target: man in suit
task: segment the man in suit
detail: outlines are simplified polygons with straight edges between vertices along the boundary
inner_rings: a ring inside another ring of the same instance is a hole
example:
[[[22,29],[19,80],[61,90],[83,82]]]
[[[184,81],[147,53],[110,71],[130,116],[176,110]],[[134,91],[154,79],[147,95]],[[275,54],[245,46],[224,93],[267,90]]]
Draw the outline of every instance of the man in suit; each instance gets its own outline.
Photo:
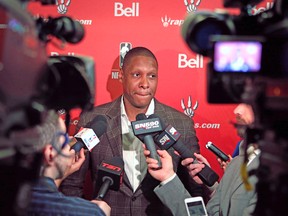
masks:
[[[96,186],[95,195],[100,186],[95,184],[97,176],[97,167],[103,160],[107,160],[116,156],[121,156],[124,161],[124,175],[123,182],[120,187],[119,191],[109,190],[104,199],[111,207],[111,215],[158,215],[171,215],[171,212],[160,201],[152,190],[160,183],[147,172],[147,165],[143,156],[143,150],[141,141],[131,133],[131,122],[136,120],[138,114],[143,113],[147,116],[154,114],[158,115],[165,124],[171,124],[183,135],[183,139],[188,148],[195,152],[199,152],[199,146],[194,127],[194,123],[189,117],[173,108],[161,103],[154,97],[156,92],[158,81],[158,63],[156,58],[152,52],[148,49],[143,47],[137,47],[130,50],[125,56],[119,76],[120,81],[123,87],[123,95],[112,102],[97,106],[92,111],[81,114],[79,123],[77,129],[91,121],[95,116],[100,115],[104,116],[107,120],[107,131],[100,138],[100,143],[86,156],[86,160],[80,170],[62,183],[61,188],[66,195],[83,196],[83,187],[85,176],[90,164],[93,186]],[[177,173],[191,195],[197,196],[202,196],[202,187],[194,182],[190,177],[186,169],[180,165],[180,157],[170,150],[172,156],[173,168]]]
[[[238,155],[228,165],[226,170],[218,186],[218,183],[211,188],[210,187],[211,197],[206,206],[208,215],[239,216],[247,216],[253,214],[257,201],[257,196],[255,188],[257,181],[257,177],[254,175],[249,176],[248,181],[242,179],[241,168],[244,162],[244,155]],[[154,190],[154,191],[163,203],[168,207],[175,216],[179,215],[183,216],[187,214],[185,207],[184,199],[191,197],[171,167],[171,157],[168,152],[162,150],[158,150],[162,163],[162,169],[157,169],[159,168],[156,160],[147,157],[148,168],[148,172],[155,178],[162,182]],[[188,158],[182,161],[182,164],[187,167],[192,178],[200,184],[203,184],[201,180],[195,175],[202,170],[203,165],[199,164],[192,164],[193,160],[192,158]],[[255,149],[248,155],[247,172],[254,170],[259,166],[259,149]],[[203,162],[209,165],[208,162],[202,155],[194,153],[198,161]],[[147,156],[151,153],[146,149],[143,153]],[[247,189],[247,186],[252,188]]]

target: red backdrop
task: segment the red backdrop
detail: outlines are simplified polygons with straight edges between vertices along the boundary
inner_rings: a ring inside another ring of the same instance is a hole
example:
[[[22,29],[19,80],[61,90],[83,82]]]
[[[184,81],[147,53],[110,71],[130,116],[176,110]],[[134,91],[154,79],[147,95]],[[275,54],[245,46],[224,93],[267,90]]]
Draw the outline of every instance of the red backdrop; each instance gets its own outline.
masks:
[[[29,3],[28,8],[32,14],[45,17],[50,16],[54,17],[66,15],[78,20],[83,24],[86,32],[84,40],[75,45],[67,44],[64,49],[60,49],[50,43],[47,50],[49,55],[65,54],[74,55],[85,55],[92,56],[95,61],[96,92],[95,99],[95,106],[110,101],[122,94],[121,86],[118,79],[120,47],[125,47],[127,43],[133,47],[144,46],[152,50],[158,59],[159,63],[159,83],[156,97],[161,101],[173,107],[182,112],[187,108],[191,107],[194,112],[189,112],[193,118],[202,154],[207,157],[213,169],[222,177],[222,173],[214,155],[205,148],[207,141],[211,141],[227,153],[232,154],[238,139],[235,128],[228,122],[234,119],[233,110],[237,105],[208,104],[206,97],[206,64],[208,59],[191,51],[185,43],[180,34],[182,24],[188,12],[192,13],[196,10],[213,10],[217,8],[222,8],[222,0],[198,0],[193,4],[189,3],[188,10],[183,0],[168,1],[164,0],[153,1],[141,0],[121,0],[117,1],[107,0],[88,0],[84,1],[74,0],[58,0],[58,5],[43,6],[39,3]],[[273,6],[273,1],[264,1],[252,9],[251,13],[256,14]],[[71,124],[70,133],[73,133],[79,112],[78,109],[72,113],[73,120]],[[239,12],[234,9],[229,12]]]

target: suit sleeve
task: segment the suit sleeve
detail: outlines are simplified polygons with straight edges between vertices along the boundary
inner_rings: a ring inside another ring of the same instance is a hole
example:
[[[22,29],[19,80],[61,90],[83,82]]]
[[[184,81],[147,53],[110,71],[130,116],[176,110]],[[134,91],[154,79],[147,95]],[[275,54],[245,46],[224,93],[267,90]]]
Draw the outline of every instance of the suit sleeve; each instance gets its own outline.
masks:
[[[174,176],[176,177],[169,182],[164,185],[160,185],[155,188],[154,191],[163,204],[169,208],[173,215],[179,215],[183,216],[187,215],[185,204],[184,202],[185,198],[187,198],[191,197],[188,191],[187,191],[178,177],[179,176]]]
[[[222,184],[220,183],[215,192],[207,204],[206,207],[207,212],[209,216],[218,215],[219,215],[220,207],[220,198],[219,194],[221,194],[221,192]]]

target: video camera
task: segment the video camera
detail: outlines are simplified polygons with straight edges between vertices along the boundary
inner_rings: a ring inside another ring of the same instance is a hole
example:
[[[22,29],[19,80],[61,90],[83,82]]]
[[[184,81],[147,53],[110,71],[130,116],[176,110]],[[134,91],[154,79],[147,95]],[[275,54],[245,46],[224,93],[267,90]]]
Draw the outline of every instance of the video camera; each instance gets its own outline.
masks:
[[[224,0],[224,8],[239,8],[240,13],[236,15],[230,14],[226,11],[221,10],[209,11],[198,11],[191,13],[185,18],[182,28],[182,36],[190,49],[195,52],[211,59],[207,66],[207,99],[209,103],[246,103],[251,105],[255,114],[255,122],[247,128],[245,141],[247,149],[248,144],[256,142],[261,150],[260,164],[256,172],[258,179],[256,190],[258,198],[254,215],[283,215],[283,212],[288,212],[288,207],[284,200],[288,200],[288,191],[282,188],[288,188],[288,132],[288,16],[288,0],[274,0],[272,8],[255,15],[251,15],[251,10],[262,0]]]
[[[288,30],[287,17],[288,5],[287,1],[279,0],[275,1],[272,8],[256,15],[251,15],[251,8],[261,1],[257,0],[236,1],[226,0],[223,7],[231,8],[240,7],[240,15],[231,15],[226,11],[221,10],[209,11],[197,11],[188,15],[185,20],[182,29],[182,36],[191,50],[211,59],[208,65],[208,94],[207,98],[209,103],[238,103],[242,101],[242,97],[248,77],[255,82],[266,85],[269,89],[269,81],[274,80],[272,88],[275,88],[276,80],[280,81],[278,88],[283,89],[283,84],[280,80],[288,79],[288,64],[287,60],[288,54],[288,40],[287,42]]]
[[[42,153],[31,150],[34,143],[22,145],[19,141],[15,143],[11,140],[10,135],[15,132],[27,129],[42,123],[42,115],[51,110],[65,109],[66,113],[66,126],[69,121],[69,111],[74,108],[80,108],[84,110],[90,110],[94,105],[94,81],[94,60],[87,56],[55,56],[47,57],[46,48],[48,42],[55,38],[63,43],[71,43],[76,44],[84,38],[84,28],[80,23],[66,16],[51,18],[34,17],[26,9],[26,0],[0,0],[0,114],[0,183],[1,187],[0,204],[0,215],[24,215],[29,199],[29,190],[31,183],[38,179],[40,167],[42,160]],[[55,4],[55,0],[37,0],[44,5]]]

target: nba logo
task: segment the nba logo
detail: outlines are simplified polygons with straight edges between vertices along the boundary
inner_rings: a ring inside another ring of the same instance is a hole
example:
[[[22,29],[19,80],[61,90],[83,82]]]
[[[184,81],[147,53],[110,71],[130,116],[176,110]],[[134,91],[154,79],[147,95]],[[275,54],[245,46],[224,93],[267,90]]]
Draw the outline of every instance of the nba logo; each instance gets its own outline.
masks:
[[[121,42],[120,45],[120,51],[119,60],[119,64],[120,68],[122,67],[124,58],[128,51],[132,48],[132,44],[128,42]]]

